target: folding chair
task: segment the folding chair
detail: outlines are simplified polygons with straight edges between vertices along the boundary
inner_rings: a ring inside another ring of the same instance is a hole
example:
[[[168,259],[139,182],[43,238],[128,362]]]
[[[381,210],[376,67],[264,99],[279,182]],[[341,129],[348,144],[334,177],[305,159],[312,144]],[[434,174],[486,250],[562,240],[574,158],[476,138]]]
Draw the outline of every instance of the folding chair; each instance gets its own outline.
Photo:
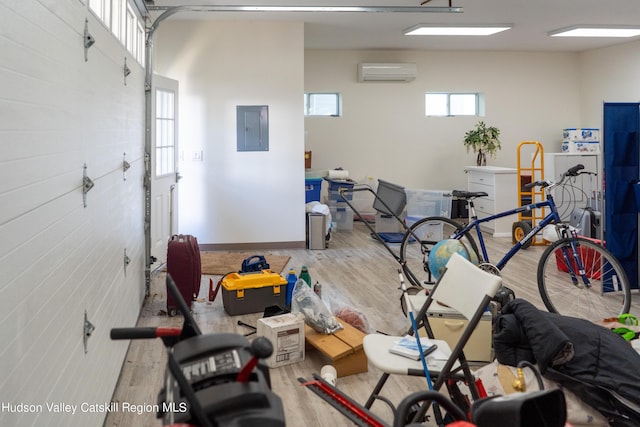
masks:
[[[474,377],[464,354],[463,349],[495,294],[501,287],[501,278],[482,270],[458,254],[454,254],[446,265],[446,269],[431,291],[415,318],[419,328],[424,327],[429,338],[433,340],[433,334],[429,325],[427,313],[430,305],[435,301],[455,309],[469,321],[466,328],[446,361],[435,361],[426,356],[429,374],[433,381],[433,390],[438,391],[447,380],[466,381],[473,400],[477,400],[479,396]],[[393,407],[390,401],[379,394],[390,375],[426,376],[421,360],[417,361],[390,353],[389,348],[402,337],[379,334],[370,334],[365,336],[363,343],[364,350],[369,362],[383,373],[365,405],[368,410],[377,398]],[[449,350],[448,342],[441,340],[434,340],[440,349]],[[406,332],[413,336],[413,327]]]

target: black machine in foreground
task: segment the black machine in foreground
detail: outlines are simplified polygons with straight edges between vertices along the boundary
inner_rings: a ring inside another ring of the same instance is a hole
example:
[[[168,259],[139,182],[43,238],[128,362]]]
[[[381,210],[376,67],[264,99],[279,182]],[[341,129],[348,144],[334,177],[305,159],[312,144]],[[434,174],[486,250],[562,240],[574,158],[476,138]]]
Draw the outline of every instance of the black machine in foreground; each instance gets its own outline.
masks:
[[[308,381],[303,378],[298,378],[299,382],[345,416],[357,427],[418,427],[425,426],[421,422],[412,420],[418,415],[420,405],[436,405],[447,413],[443,420],[435,421],[439,427],[564,427],[567,417],[564,394],[560,388],[543,390],[540,378],[539,383],[540,391],[522,392],[504,396],[493,396],[484,398],[471,403],[470,408],[465,403],[465,411],[448,397],[436,391],[428,390],[415,392],[402,399],[394,413],[394,420],[392,426],[387,424],[370,411],[321,378],[318,374],[313,374],[313,379]]]
[[[189,424],[202,427],[238,427],[242,426],[279,427],[285,426],[285,417],[281,400],[271,389],[269,369],[260,359],[268,358],[274,350],[271,342],[263,337],[256,338],[250,343],[247,338],[241,335],[229,333],[202,334],[172,278],[167,273],[167,290],[173,295],[184,318],[183,328],[142,327],[138,328],[115,328],[111,330],[111,339],[138,339],[161,338],[166,346],[168,357],[164,388],[158,395],[158,418],[162,418],[164,425]]]

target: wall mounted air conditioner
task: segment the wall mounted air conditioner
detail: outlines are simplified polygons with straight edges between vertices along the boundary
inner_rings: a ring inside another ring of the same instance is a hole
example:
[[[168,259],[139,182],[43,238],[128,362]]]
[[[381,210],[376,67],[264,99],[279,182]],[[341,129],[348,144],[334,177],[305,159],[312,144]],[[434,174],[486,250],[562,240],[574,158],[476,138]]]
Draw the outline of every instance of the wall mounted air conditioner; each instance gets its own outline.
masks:
[[[358,66],[358,81],[404,81],[406,82],[414,80],[417,74],[417,64],[413,63],[360,63]]]

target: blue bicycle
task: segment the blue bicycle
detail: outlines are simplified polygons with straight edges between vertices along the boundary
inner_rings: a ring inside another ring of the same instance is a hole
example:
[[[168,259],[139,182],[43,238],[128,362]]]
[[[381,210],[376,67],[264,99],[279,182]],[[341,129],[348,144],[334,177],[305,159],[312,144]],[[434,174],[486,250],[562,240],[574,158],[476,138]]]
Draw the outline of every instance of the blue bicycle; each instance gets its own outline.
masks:
[[[404,274],[415,288],[424,288],[425,284],[432,283],[432,276],[428,264],[428,257],[434,245],[444,239],[456,239],[463,243],[471,259],[477,259],[480,268],[498,274],[517,252],[530,246],[535,236],[541,234],[543,229],[552,223],[558,239],[550,243],[541,256],[537,268],[537,282],[540,295],[547,309],[552,312],[596,321],[629,312],[631,302],[630,284],[624,270],[618,260],[599,242],[579,236],[574,228],[562,222],[552,195],[553,189],[562,185],[568,177],[577,177],[584,166],[579,164],[565,172],[559,182],[546,180],[531,182],[526,188],[544,188],[546,195],[545,200],[478,219],[473,202],[475,198],[487,196],[485,192],[453,191],[455,197],[466,200],[470,214],[470,222],[464,225],[445,217],[429,217],[421,219],[408,228],[401,243],[400,260]],[[548,207],[548,213],[533,228],[529,223],[519,222],[514,232],[517,241],[503,257],[494,264],[489,258],[481,228],[482,224],[500,218]]]

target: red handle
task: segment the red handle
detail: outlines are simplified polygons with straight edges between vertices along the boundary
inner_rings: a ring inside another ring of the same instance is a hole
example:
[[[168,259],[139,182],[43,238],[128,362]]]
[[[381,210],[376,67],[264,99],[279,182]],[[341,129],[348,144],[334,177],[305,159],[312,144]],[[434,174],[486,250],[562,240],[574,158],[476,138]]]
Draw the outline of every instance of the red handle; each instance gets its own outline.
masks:
[[[257,359],[254,355],[241,370],[238,374],[236,378],[236,382],[245,383],[249,380],[251,373],[256,366],[258,362],[258,357]]]
[[[209,284],[209,301],[214,301],[221,285],[222,280],[218,281],[217,285],[214,291],[213,286],[213,281],[210,277]]]
[[[171,336],[180,336],[182,332],[182,328],[172,327],[157,327],[156,330],[156,337]]]

